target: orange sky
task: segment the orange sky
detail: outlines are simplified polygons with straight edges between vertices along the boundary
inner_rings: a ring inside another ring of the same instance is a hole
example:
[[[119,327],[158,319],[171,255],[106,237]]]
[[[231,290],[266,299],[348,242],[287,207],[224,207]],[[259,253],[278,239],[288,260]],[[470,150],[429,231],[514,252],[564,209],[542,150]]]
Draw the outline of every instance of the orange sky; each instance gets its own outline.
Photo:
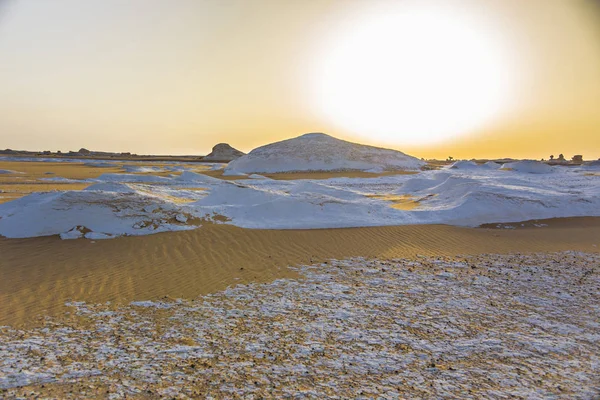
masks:
[[[5,0],[0,5],[0,148],[43,150],[76,150],[81,147],[100,150],[161,154],[204,154],[217,142],[226,142],[243,150],[315,130],[374,145],[382,144],[425,158],[505,157],[546,158],[551,154],[582,154],[588,159],[600,158],[600,2],[593,0],[432,0],[426,3],[435,16],[451,6],[452,18],[463,15],[483,29],[472,34],[486,36],[505,47],[489,50],[500,61],[481,79],[501,79],[510,96],[488,116],[474,115],[478,125],[444,133],[444,138],[432,140],[413,123],[414,138],[403,123],[411,116],[401,107],[394,109],[395,95],[357,86],[357,99],[368,90],[367,105],[393,106],[384,128],[392,132],[393,143],[366,128],[370,115],[360,116],[363,125],[351,125],[362,103],[332,114],[323,104],[321,88],[324,62],[333,50],[346,46],[353,50],[351,38],[368,15],[391,15],[403,2],[388,0],[317,0],[301,1],[261,0],[182,0],[175,2],[144,0],[53,1]],[[367,64],[354,72],[355,65],[337,65],[340,75],[349,68],[358,84],[377,75]],[[391,33],[380,39],[394,52],[402,53],[403,40]],[[456,109],[466,115],[477,108],[477,99],[470,97]],[[460,98],[461,93],[443,93],[444,85],[431,97]],[[426,113],[432,121],[441,116],[441,109],[433,108]],[[432,75],[445,64],[423,66]],[[468,54],[465,63],[478,62],[478,55]],[[486,95],[484,88],[472,88],[473,95]],[[427,54],[439,51],[427,41]],[[346,95],[333,93],[333,103]]]

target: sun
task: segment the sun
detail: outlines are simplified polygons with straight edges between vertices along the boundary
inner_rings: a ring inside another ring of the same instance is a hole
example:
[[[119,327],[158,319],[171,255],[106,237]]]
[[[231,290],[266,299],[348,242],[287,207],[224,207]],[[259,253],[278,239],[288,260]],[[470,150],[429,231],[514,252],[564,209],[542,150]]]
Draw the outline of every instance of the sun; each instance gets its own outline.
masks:
[[[464,8],[460,13],[444,8],[425,7],[425,2],[404,2],[396,9],[378,13],[365,18],[327,44],[317,68],[315,87],[318,108],[330,122],[349,132],[379,143],[421,145],[450,140],[482,127],[506,107],[510,99],[511,71],[509,59],[504,48],[497,39],[498,35],[487,26],[466,17]]]

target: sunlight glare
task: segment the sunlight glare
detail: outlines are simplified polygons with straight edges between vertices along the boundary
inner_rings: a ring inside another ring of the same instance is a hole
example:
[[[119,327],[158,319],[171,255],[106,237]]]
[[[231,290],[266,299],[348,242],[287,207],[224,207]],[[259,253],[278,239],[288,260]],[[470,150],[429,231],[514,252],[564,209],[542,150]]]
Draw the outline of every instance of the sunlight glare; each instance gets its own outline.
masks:
[[[350,132],[377,142],[396,145],[403,144],[417,145],[448,140],[481,127],[506,106],[509,95],[510,69],[503,47],[496,41],[493,33],[463,15],[444,8],[425,7],[423,2],[408,3],[393,12],[386,12],[364,20],[362,24],[338,36],[328,47],[320,65],[316,86],[318,105],[331,122]]]

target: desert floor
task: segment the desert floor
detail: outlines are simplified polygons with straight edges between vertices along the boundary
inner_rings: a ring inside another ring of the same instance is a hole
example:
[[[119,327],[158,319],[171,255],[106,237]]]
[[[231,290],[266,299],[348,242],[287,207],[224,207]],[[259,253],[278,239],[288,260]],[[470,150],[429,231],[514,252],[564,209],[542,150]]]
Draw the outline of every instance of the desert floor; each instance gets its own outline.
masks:
[[[443,256],[456,242],[432,249],[436,256],[413,255],[408,258],[373,258],[357,257],[319,262],[315,258],[289,272],[274,268],[270,280],[265,270],[254,279],[268,282],[243,284],[199,297],[123,303],[68,302],[69,311],[27,329],[0,328],[0,393],[5,398],[433,398],[534,398],[595,399],[600,393],[598,374],[600,296],[600,257],[598,253],[560,252]],[[583,250],[586,244],[570,245],[531,233],[527,228],[500,235],[495,248],[518,250],[529,244],[528,250],[573,248]],[[577,228],[544,228],[555,235],[597,234],[597,229]],[[383,250],[382,254],[404,254],[412,250]],[[457,240],[468,240],[480,235],[458,235]]]
[[[543,221],[547,226],[540,228],[532,224],[512,224],[515,229],[497,228],[464,228],[438,225],[302,230],[250,230],[227,225],[207,224],[197,230],[95,241],[87,240],[64,241],[56,237],[17,239],[0,239],[0,276],[0,324],[30,324],[39,318],[64,312],[65,302],[73,301],[126,303],[135,300],[155,300],[166,296],[172,298],[190,298],[224,289],[230,285],[269,281],[298,276],[288,266],[355,257],[378,258],[410,258],[420,255],[437,256],[547,252],[570,250],[596,252],[600,250],[600,218],[583,217]]]
[[[577,217],[486,225],[479,228],[427,225],[298,230],[261,230],[204,222],[199,229],[101,240],[60,240],[58,236],[0,240],[0,398],[287,398],[507,398],[596,398],[600,393],[600,340],[597,333],[600,328],[600,218]],[[83,189],[82,183],[40,180],[54,175],[66,179],[90,179],[106,173],[123,173],[123,167],[58,163],[0,163],[0,169],[20,171],[16,174],[0,174],[0,196],[16,198],[35,191]],[[209,171],[207,166],[189,164],[188,169],[218,177],[221,171]]]
[[[0,161],[0,170],[16,172],[0,174],[0,203],[13,200],[35,192],[42,192],[68,190],[81,190],[93,184],[88,182],[76,182],[75,180],[82,180],[96,178],[103,174],[118,173],[126,172],[123,166],[139,166],[141,163],[127,162],[104,162],[100,160],[91,160],[95,163],[88,162],[68,161],[57,162],[53,161],[33,161],[29,162],[9,161]],[[199,172],[208,171],[207,165],[200,163],[180,163],[181,167],[186,167]],[[159,168],[173,163],[166,164],[159,162],[142,164]],[[165,176],[167,172],[151,172],[156,176]]]

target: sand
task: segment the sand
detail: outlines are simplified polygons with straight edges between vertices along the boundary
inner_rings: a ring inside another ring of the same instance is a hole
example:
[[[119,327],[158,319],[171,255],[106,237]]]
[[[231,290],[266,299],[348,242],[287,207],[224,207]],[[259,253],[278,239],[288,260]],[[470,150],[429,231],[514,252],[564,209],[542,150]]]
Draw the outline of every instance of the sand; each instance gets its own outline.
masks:
[[[60,177],[68,179],[84,179],[95,178],[105,173],[117,173],[123,170],[119,167],[101,167],[84,165],[84,163],[68,162],[28,162],[0,161],[0,169],[4,169],[19,172],[19,174],[6,175],[0,176],[0,182],[11,178],[21,180],[25,180],[45,178]]]
[[[48,320],[43,327],[22,331],[0,326],[0,398],[20,398],[368,398],[403,399],[421,398],[502,399],[510,398],[597,399],[600,392],[597,363],[600,346],[598,331],[600,312],[600,253],[563,252],[555,253],[445,257],[425,257],[385,260],[358,258],[317,263],[299,268],[300,279],[281,279],[268,284],[240,285],[219,293],[190,300],[139,302],[116,308],[102,304],[71,304],[71,318],[65,321]]]
[[[0,184],[0,203],[2,203],[17,199],[32,193],[39,192],[61,191],[70,190],[83,190],[92,184],[88,183],[48,183],[37,182],[33,183],[20,183]]]
[[[150,163],[138,162],[124,162],[115,160],[94,165],[81,162],[34,162],[0,161],[0,170],[8,170],[18,172],[15,174],[0,174],[0,184],[4,183],[28,181],[35,181],[44,178],[48,178],[59,177],[69,179],[79,180],[96,178],[103,174],[118,173],[131,173],[143,175],[147,174],[158,176],[164,176],[180,173],[175,171],[155,171],[146,173],[126,172],[123,166],[147,167],[156,167],[160,168],[177,166],[200,172],[210,171],[212,164],[190,163],[175,163],[154,162]]]
[[[41,180],[51,178],[61,178],[79,180],[95,178],[104,173],[115,173],[122,172],[121,168],[117,167],[105,168],[85,166],[83,163],[45,162],[0,162],[0,169],[15,171],[15,174],[4,174],[0,175],[0,203],[14,200],[35,192],[46,192],[58,190],[80,190],[84,189],[90,185],[90,183],[70,183],[47,181]]]
[[[407,211],[413,210],[419,206],[419,199],[415,199],[413,196],[407,195],[369,195],[366,197],[374,198],[382,200],[391,202],[391,207],[394,208]]]
[[[122,166],[155,167],[172,167],[176,164],[155,162],[151,163],[129,162],[114,161],[106,162],[115,166],[88,165],[78,162],[34,162],[12,161],[0,161],[0,170],[7,170],[16,172],[9,174],[0,174],[0,203],[11,201],[36,192],[64,191],[69,190],[83,190],[93,183],[49,181],[46,179],[59,178],[77,180],[94,179],[103,174],[118,173],[132,173],[138,175],[166,176],[181,174],[176,171],[155,171],[146,173],[134,172],[127,172]],[[208,164],[191,163],[187,164],[181,163],[176,166],[189,168],[195,172],[205,173],[212,167]]]
[[[466,254],[528,252],[544,252],[568,250],[595,252],[600,251],[600,218],[569,218],[534,222],[511,229],[493,227],[485,229],[451,227],[439,225],[310,230],[250,230],[227,225],[205,225],[199,230],[167,233],[140,237],[127,237],[104,241],[75,240],[63,241],[56,237],[21,239],[0,239],[0,325],[35,325],[42,316],[62,314],[65,301],[84,301],[92,303],[114,302],[120,305],[135,300],[159,299],[165,296],[173,298],[193,298],[199,295],[218,291],[235,284],[253,282],[268,282],[278,278],[295,277],[296,273],[285,266],[312,263],[333,258],[340,259],[356,256],[386,258]]]

